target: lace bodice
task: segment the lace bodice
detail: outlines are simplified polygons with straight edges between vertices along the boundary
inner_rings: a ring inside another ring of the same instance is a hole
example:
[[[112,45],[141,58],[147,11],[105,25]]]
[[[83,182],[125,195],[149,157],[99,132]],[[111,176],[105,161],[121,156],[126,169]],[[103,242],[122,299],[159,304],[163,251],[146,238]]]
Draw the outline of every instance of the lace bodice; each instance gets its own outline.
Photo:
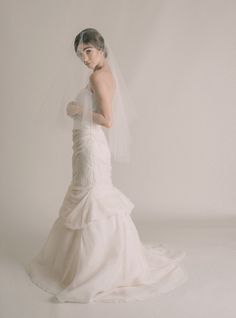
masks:
[[[83,106],[84,101],[91,103],[93,111],[97,111],[97,105],[93,92],[91,91],[91,87],[89,82],[84,88],[82,88],[76,98],[76,102],[77,101],[79,105]],[[73,129],[76,129],[81,128],[80,116],[74,116],[73,121]]]

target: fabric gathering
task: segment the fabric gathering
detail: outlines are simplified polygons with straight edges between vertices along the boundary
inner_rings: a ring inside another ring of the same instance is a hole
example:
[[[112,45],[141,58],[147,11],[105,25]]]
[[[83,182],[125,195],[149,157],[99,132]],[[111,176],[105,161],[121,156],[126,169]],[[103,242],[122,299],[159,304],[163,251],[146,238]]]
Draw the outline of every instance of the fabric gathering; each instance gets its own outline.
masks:
[[[132,218],[132,211],[135,205],[112,181],[111,153],[108,140],[105,132],[106,128],[92,121],[81,120],[81,116],[74,116],[72,134],[73,147],[72,162],[72,178],[62,203],[57,217],[43,246],[27,266],[26,270],[33,283],[50,294],[54,295],[58,302],[76,302],[81,303],[104,302],[124,302],[144,300],[171,291],[185,283],[189,277],[182,263],[186,256],[184,251],[174,254],[162,244],[143,244]],[[92,111],[98,111],[98,105],[89,83],[78,92],[77,102],[82,104],[85,98],[92,107]]]

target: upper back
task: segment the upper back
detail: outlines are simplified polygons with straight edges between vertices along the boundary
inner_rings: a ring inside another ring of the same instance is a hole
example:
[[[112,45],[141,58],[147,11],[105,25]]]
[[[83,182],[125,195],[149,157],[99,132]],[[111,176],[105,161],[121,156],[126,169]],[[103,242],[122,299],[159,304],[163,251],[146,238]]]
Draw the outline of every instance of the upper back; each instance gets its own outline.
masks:
[[[115,80],[111,71],[110,72],[110,69],[106,70],[98,70],[94,72],[90,75],[90,84],[92,90],[94,93],[93,80],[96,77],[97,82],[98,81],[102,81],[106,83],[111,95],[113,96],[116,87]]]

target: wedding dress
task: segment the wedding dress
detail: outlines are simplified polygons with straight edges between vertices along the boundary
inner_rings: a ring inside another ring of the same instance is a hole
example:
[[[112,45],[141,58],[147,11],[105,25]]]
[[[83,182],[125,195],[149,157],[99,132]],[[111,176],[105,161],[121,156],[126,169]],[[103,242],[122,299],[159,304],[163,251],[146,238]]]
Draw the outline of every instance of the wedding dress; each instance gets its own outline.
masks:
[[[130,214],[135,205],[112,183],[111,170],[111,155],[105,134],[102,126],[95,123],[82,125],[77,115],[73,123],[73,131],[72,180],[65,195],[58,217],[52,227],[48,237],[40,252],[26,265],[26,269],[33,283],[44,290],[54,295],[59,302],[77,302],[81,303],[100,302],[123,302],[143,300],[161,293],[166,293],[187,281],[188,274],[180,263],[186,255],[185,251],[173,256],[168,249],[161,244],[152,245],[142,243]],[[89,84],[79,92],[78,99],[83,94],[88,94],[95,112],[97,106],[92,93]]]

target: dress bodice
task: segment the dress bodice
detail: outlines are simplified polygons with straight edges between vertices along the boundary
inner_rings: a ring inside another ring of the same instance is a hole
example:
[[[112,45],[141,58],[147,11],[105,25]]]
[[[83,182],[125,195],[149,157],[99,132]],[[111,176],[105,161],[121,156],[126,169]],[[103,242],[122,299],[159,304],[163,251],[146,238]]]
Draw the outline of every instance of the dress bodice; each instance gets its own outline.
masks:
[[[89,82],[85,87],[80,90],[76,98],[76,100],[80,106],[84,107],[84,105],[88,103],[93,106],[92,107],[93,111],[95,111],[97,110],[97,106],[95,98],[93,92],[91,91],[91,87]],[[73,129],[77,129],[82,127],[81,126],[80,116],[74,116],[73,121]]]

